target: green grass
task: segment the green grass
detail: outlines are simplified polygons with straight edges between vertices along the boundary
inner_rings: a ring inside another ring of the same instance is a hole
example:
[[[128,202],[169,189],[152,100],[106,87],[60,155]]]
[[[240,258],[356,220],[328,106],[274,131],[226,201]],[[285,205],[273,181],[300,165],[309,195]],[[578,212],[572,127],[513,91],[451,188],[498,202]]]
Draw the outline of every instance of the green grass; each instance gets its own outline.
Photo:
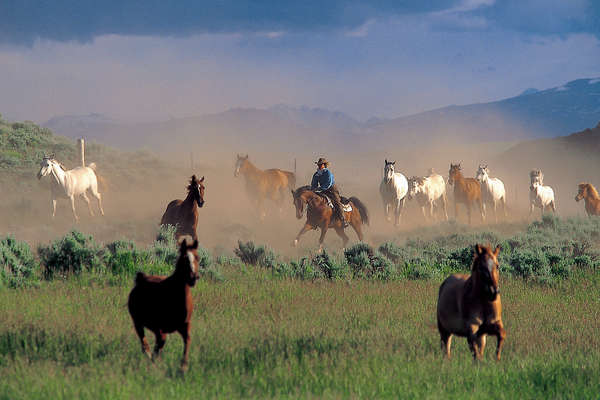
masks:
[[[600,280],[597,275],[583,275],[550,287],[517,279],[502,279],[504,321],[508,334],[501,363],[493,361],[494,340],[489,339],[484,362],[473,363],[464,338],[454,338],[452,361],[442,360],[435,320],[435,305],[439,280],[381,282],[364,280],[338,281],[274,280],[265,269],[228,267],[224,283],[201,280],[193,290],[196,306],[193,323],[190,369],[184,377],[178,369],[182,348],[180,337],[169,336],[162,360],[153,365],[142,355],[125,306],[130,285],[104,286],[85,274],[71,280],[49,282],[36,289],[0,291],[0,398],[121,398],[288,397],[437,398],[441,397],[546,398],[596,398],[600,390]]]

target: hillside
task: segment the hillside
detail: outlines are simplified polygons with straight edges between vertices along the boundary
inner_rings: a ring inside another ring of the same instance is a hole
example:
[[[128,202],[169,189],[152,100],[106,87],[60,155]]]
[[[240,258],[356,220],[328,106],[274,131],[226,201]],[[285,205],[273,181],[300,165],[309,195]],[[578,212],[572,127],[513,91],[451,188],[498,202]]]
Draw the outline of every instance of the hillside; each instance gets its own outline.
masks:
[[[350,151],[359,148],[363,150],[384,150],[394,146],[428,144],[503,142],[556,136],[594,126],[600,119],[600,79],[579,79],[558,87],[539,91],[530,88],[517,96],[493,102],[458,106],[454,105],[409,116],[392,119],[373,118],[365,122],[358,121],[344,113],[315,108],[280,105],[265,109],[237,108],[220,113],[190,118],[178,118],[156,123],[122,123],[99,114],[55,117],[43,125],[72,139],[84,135],[101,143],[132,148],[146,147],[156,150],[174,152],[189,149],[189,145],[198,146],[213,145],[243,152],[263,151],[266,142],[279,151],[288,151],[299,146],[310,147],[319,142],[320,147]]]

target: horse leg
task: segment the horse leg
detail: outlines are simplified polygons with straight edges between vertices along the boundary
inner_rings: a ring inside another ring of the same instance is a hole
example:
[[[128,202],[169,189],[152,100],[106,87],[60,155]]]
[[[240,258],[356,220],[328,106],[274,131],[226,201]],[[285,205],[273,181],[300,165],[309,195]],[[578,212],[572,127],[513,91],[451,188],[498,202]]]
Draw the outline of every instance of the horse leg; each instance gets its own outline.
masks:
[[[86,193],[85,192],[81,194],[82,199],[83,198],[87,205],[89,210],[90,216],[94,217],[94,214],[91,207],[90,201]]]
[[[350,222],[350,224],[356,233],[358,237],[359,241],[363,241],[362,225],[362,220],[358,212],[353,206],[353,211],[351,215]],[[357,214],[354,213],[356,212]]]
[[[56,210],[57,201],[56,199],[52,199],[52,216],[53,220],[55,218]]]
[[[102,204],[102,195],[96,190],[97,191],[92,191],[92,195],[97,199],[98,206],[101,214],[103,216],[105,215],[104,212]]]
[[[442,202],[443,210],[446,222],[447,221],[448,221],[447,205],[447,198],[445,194],[442,198]]]
[[[140,340],[142,348],[142,353],[146,354],[151,360],[151,356],[150,349],[149,345],[145,337],[144,326],[140,324],[136,323],[134,323],[134,327],[137,334]]]
[[[458,221],[458,202],[455,200],[454,204],[455,208],[455,219],[457,223]]]
[[[555,203],[554,201],[551,202],[551,207],[554,215],[555,213],[556,215],[556,210]]]
[[[70,199],[72,210],[72,212],[76,222],[79,221],[79,218],[76,213],[75,208],[75,199],[73,195],[72,196],[71,194]]]
[[[403,209],[404,208],[405,198],[403,198],[397,202],[395,216],[395,226],[399,226]]]
[[[486,339],[487,335],[486,333],[482,333],[477,335],[477,339],[479,350],[479,357],[478,357],[480,360],[483,359],[484,355],[484,351],[486,343]]]
[[[190,334],[189,336],[190,329],[190,325],[191,324],[187,323],[178,331],[180,334],[183,340],[184,344],[184,348],[183,357],[181,363],[181,367],[183,371],[187,370],[188,364],[188,355],[190,340]]]
[[[468,328],[467,339],[470,349],[473,355],[473,360],[480,360],[480,351],[479,349],[480,339],[477,333],[479,326],[478,324],[470,324]]]
[[[323,249],[323,245],[324,239],[328,229],[328,222],[321,227],[321,232],[319,240],[319,248],[318,252],[321,253]]]
[[[452,337],[452,334],[442,327],[438,319],[438,329],[440,333],[442,351],[444,351],[447,358],[448,359],[450,359],[450,353]]]
[[[501,357],[501,353],[504,342],[506,336],[506,332],[501,321],[500,321],[493,327],[495,332],[493,333],[497,338],[497,342],[496,357],[497,361],[499,361]]]
[[[342,237],[343,243],[343,247],[345,250],[347,244],[349,240],[349,238],[345,233],[343,228],[341,227],[335,227],[336,232],[341,239]]]
[[[295,247],[298,245],[301,234],[302,235],[313,228],[311,224],[306,223],[301,229],[298,234],[293,243],[294,248]]]
[[[166,334],[161,332],[159,330],[154,332],[156,340],[154,349],[153,358],[154,359],[160,359],[160,355],[163,347],[164,347],[166,340]]]
[[[494,206],[494,210],[495,222],[497,225],[498,221],[498,211],[497,202],[495,199],[493,205]]]
[[[485,220],[486,212],[487,214],[486,206],[485,202],[482,202],[481,206],[480,204],[480,210],[482,217],[483,220]]]
[[[389,214],[389,204],[385,199],[384,202],[384,213],[385,217],[388,222],[391,222],[391,218]]]

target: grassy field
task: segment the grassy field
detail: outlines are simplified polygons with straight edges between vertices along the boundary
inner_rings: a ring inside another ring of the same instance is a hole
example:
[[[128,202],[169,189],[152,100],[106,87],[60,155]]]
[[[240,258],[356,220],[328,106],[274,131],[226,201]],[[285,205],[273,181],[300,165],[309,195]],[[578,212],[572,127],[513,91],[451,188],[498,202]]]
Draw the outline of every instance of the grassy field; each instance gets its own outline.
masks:
[[[484,362],[472,362],[465,339],[455,337],[452,361],[442,360],[435,320],[435,306],[439,279],[385,282],[364,280],[316,281],[274,279],[264,269],[225,267],[225,281],[200,280],[193,291],[196,303],[189,371],[184,377],[178,370],[182,346],[179,336],[169,336],[162,360],[153,364],[142,355],[125,306],[130,284],[108,285],[89,272],[68,280],[43,283],[38,289],[0,290],[0,398],[155,398],[256,397],[467,398],[597,398],[600,391],[600,276],[593,272],[548,286],[512,278],[502,278],[504,320],[508,335],[501,363],[493,360],[494,339],[489,341]]]

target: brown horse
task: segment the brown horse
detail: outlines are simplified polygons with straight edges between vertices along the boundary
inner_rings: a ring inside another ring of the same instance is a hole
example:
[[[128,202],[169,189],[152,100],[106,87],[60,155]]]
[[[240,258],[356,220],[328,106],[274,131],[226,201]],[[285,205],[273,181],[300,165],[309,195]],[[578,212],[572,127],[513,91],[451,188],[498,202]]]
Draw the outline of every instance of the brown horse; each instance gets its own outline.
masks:
[[[486,334],[495,335],[498,339],[496,354],[497,360],[500,360],[501,351],[506,334],[501,317],[501,305],[499,283],[498,262],[497,257],[500,250],[499,246],[493,251],[489,247],[476,244],[475,249],[471,275],[457,274],[452,275],[445,280],[440,287],[437,308],[437,315],[438,327],[441,338],[442,350],[446,351],[446,356],[450,359],[451,335],[466,337],[474,359],[482,359],[486,342]]]
[[[272,169],[262,170],[254,166],[248,159],[248,155],[242,156],[238,154],[235,166],[234,176],[237,177],[241,174],[245,179],[247,193],[255,201],[260,214],[261,219],[265,217],[266,213],[263,207],[264,200],[269,199],[277,203],[281,212],[283,209],[283,203],[287,189],[291,189],[295,186],[296,178],[295,173],[277,169]]]
[[[198,256],[197,252],[198,244],[197,239],[190,247],[184,239],[180,248],[180,254],[176,264],[174,273],[170,277],[158,276],[148,276],[141,272],[137,273],[134,287],[129,294],[128,305],[129,312],[132,318],[135,330],[141,342],[143,352],[154,360],[159,357],[168,333],[179,332],[184,342],[184,349],[182,361],[182,369],[187,368],[190,338],[191,318],[193,310],[193,305],[190,287],[194,286],[198,278]],[[153,332],[156,338],[153,357],[151,357],[148,343],[145,337],[144,327]]]
[[[454,188],[455,219],[458,220],[458,204],[460,203],[464,204],[467,210],[469,225],[472,221],[471,216],[471,208],[473,204],[477,204],[479,208],[482,221],[486,220],[484,216],[480,182],[473,178],[464,178],[461,172],[461,167],[460,163],[455,165],[451,164],[450,166],[448,183],[454,186]]]
[[[328,228],[334,228],[337,234],[342,238],[344,248],[350,238],[345,234],[342,222],[337,219],[332,220],[333,214],[333,210],[329,205],[325,198],[311,190],[310,186],[303,186],[292,192],[297,218],[301,220],[304,210],[304,204],[307,204],[307,220],[295,239],[293,245],[297,246],[301,235],[310,230],[320,228],[321,232],[319,243],[319,251],[323,246],[323,242]],[[365,205],[356,197],[350,197],[346,203],[350,205],[352,209],[351,211],[344,211],[344,215],[349,224],[353,227],[360,241],[363,241],[362,224],[369,224],[368,210]]]
[[[193,175],[187,188],[188,194],[184,201],[179,199],[170,202],[161,219],[161,225],[172,225],[176,226],[176,239],[184,235],[190,235],[193,240],[197,240],[197,235],[198,211],[196,207],[201,208],[204,204],[204,176],[199,180]]]
[[[588,183],[580,183],[578,186],[579,190],[577,195],[574,199],[578,202],[583,199],[585,200],[585,208],[588,215],[590,217],[594,215],[596,216],[600,215],[600,196],[595,188],[592,184]]]

